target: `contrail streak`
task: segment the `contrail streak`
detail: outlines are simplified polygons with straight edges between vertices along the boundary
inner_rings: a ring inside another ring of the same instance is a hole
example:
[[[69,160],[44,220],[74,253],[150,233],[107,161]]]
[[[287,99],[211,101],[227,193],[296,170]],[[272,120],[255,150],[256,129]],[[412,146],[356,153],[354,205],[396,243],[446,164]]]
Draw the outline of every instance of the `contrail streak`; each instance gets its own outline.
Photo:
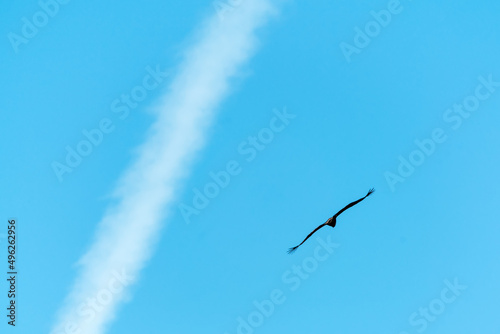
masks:
[[[128,298],[127,286],[133,282],[153,252],[166,210],[172,204],[178,184],[186,175],[193,157],[204,146],[206,129],[211,124],[215,109],[228,92],[229,81],[254,52],[257,40],[255,35],[256,29],[263,25],[275,11],[268,0],[250,0],[240,2],[239,6],[225,15],[223,20],[215,14],[204,25],[195,43],[187,49],[186,55],[168,91],[160,101],[158,109],[158,118],[152,126],[146,141],[138,150],[137,158],[124,174],[116,190],[116,203],[110,206],[99,225],[93,243],[78,263],[79,273],[53,328],[52,333],[102,334],[115,316],[119,305]]]

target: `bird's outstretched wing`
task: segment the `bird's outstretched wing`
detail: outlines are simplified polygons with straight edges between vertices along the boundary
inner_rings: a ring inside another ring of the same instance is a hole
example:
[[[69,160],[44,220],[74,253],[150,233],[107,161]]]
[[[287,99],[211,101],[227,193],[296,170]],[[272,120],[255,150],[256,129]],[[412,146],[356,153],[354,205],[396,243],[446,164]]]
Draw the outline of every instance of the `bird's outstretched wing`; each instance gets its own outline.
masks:
[[[324,223],[319,226],[314,230],[298,245],[294,247],[290,248],[289,247],[288,254],[294,253],[293,252],[300,246],[309,238],[317,231],[323,227],[326,226],[329,220],[328,221]]]
[[[363,200],[367,197],[371,195],[375,190],[374,188],[371,188],[365,196],[360,199],[349,204],[342,209],[333,216],[335,218],[337,217],[346,210],[362,201]]]

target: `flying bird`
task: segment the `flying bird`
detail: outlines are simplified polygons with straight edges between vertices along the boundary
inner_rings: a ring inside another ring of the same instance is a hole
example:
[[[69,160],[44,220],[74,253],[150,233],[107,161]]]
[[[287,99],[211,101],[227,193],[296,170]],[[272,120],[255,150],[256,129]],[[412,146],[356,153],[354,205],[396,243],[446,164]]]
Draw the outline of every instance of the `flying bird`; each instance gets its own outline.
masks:
[[[363,200],[370,195],[376,190],[373,188],[368,191],[368,192],[365,196],[349,204],[342,209],[333,216],[331,217],[324,223],[319,226],[314,230],[298,245],[289,249],[288,252],[290,254],[292,253],[300,246],[317,231],[323,227],[328,225],[332,227],[333,229],[336,225],[336,218],[342,213],[346,210],[362,201]]]

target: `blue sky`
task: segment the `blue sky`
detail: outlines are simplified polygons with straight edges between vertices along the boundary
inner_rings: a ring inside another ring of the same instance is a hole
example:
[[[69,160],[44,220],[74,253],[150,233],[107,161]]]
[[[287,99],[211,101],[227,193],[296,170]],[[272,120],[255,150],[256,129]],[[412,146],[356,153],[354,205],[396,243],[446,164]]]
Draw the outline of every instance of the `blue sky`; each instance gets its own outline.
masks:
[[[499,27],[497,2],[443,1],[439,3],[402,0],[387,24],[347,60],[340,43],[355,45],[356,32],[374,20],[372,13],[395,7],[393,1],[360,1],[273,2],[280,11],[256,32],[258,48],[231,78],[228,93],[214,109],[214,119],[205,131],[204,143],[180,177],[155,242],[149,244],[150,256],[135,283],[127,287],[127,301],[120,304],[106,333],[314,333],[496,333],[500,327],[496,312],[500,295],[498,261],[498,153],[500,112]],[[18,220],[19,307],[17,329],[2,323],[5,332],[49,333],[78,273],[75,264],[94,242],[99,223],[115,199],[110,197],[124,172],[132,165],[158,114],[157,107],[179,69],[186,49],[195,43],[205,17],[218,17],[211,0],[192,3],[69,1],[26,43],[13,47],[8,34],[22,35],[23,20],[42,10],[38,1],[1,4],[0,87],[4,98],[0,100],[1,156],[2,220],[14,217]],[[320,243],[314,236],[291,257],[285,252],[343,206],[364,195],[371,186],[377,188],[376,194],[341,216],[335,229],[323,229],[316,234],[325,242],[330,238],[338,247],[322,262],[313,257]],[[53,169],[54,161],[65,163],[67,145],[74,149],[85,138],[81,131],[96,129],[104,118],[111,120],[113,127],[80,163],[59,180]],[[194,188],[202,191],[232,160],[241,168],[208,204],[186,220],[179,206],[193,206]],[[112,103],[142,84],[150,69],[168,73],[123,120],[112,108]],[[284,110],[293,115],[249,162],[240,147],[249,148],[251,135],[258,137]],[[401,157],[409,162],[411,155],[426,160],[392,186],[387,180],[387,171],[397,176]],[[248,318],[259,312],[254,303],[270,299],[273,291],[282,296],[257,327]],[[427,155],[414,152],[420,149],[414,141],[427,142],[437,128],[446,138]],[[455,130],[457,112],[446,111],[455,105],[477,101]],[[292,268],[316,264],[297,289],[288,279],[300,277]],[[443,296],[443,290],[456,281],[467,288]],[[445,309],[426,318],[421,311],[443,305]],[[249,325],[242,329],[239,316]]]

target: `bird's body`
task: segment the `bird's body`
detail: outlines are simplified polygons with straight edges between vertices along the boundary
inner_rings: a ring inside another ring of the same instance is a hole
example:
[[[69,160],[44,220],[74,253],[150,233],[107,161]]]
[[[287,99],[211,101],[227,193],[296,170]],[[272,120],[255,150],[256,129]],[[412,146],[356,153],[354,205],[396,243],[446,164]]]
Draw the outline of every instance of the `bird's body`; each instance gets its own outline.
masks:
[[[332,227],[333,229],[336,225],[336,217],[332,217],[330,218],[329,218],[325,224]]]
[[[349,204],[327,220],[326,222],[320,225],[314,230],[298,245],[289,249],[288,252],[289,254],[292,253],[308,239],[317,231],[323,227],[326,226],[331,226],[333,229],[336,225],[336,218],[343,212],[353,206],[357,204],[369,196],[374,192],[373,188],[368,191],[367,195],[366,195],[362,198]]]

